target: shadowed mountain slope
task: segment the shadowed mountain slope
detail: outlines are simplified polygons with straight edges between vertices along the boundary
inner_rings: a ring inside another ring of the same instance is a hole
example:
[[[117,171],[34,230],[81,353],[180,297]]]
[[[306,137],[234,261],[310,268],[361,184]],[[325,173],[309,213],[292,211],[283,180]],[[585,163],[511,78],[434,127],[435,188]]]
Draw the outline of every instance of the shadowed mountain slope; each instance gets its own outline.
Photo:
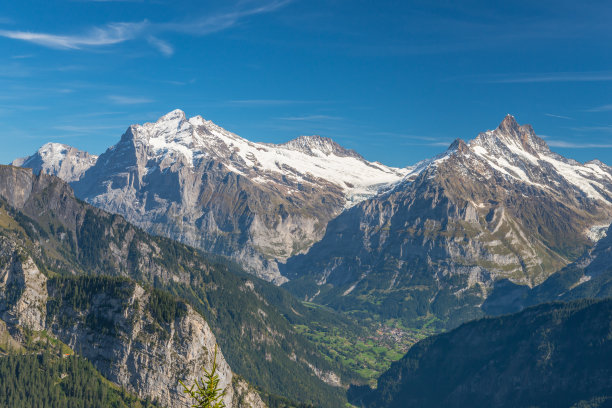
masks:
[[[496,318],[488,318],[467,323],[450,332],[428,338],[413,346],[408,353],[379,378],[377,389],[351,388],[349,398],[356,405],[369,408],[442,407],[537,407],[541,408],[608,407],[612,404],[612,371],[609,362],[612,357],[612,299],[600,301],[584,300],[567,303],[553,303],[530,308],[520,313]]]

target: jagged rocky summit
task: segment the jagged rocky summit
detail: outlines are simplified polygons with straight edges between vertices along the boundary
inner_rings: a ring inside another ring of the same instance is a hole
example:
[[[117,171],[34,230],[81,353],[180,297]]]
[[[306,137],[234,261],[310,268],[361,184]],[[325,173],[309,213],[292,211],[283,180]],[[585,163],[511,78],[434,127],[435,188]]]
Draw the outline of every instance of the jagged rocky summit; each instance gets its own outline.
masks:
[[[540,284],[555,272],[574,261],[599,238],[612,219],[612,169],[597,160],[582,164],[554,153],[529,125],[520,126],[509,114],[496,129],[484,132],[468,143],[458,139],[444,153],[401,170],[370,162],[326,138],[307,135],[280,145],[250,142],[198,116],[189,119],[178,109],[149,124],[131,126],[119,141],[84,171],[74,173],[72,184],[79,198],[111,212],[118,213],[152,233],[167,236],[214,253],[227,254],[259,276],[278,284],[295,279],[286,286],[301,297],[346,310],[370,310],[409,319],[433,313],[448,321],[460,321],[480,314],[479,305],[486,299],[496,282],[502,279],[530,287]],[[33,169],[57,174],[57,168],[39,160]],[[15,164],[35,163],[30,157]],[[75,161],[66,157],[63,164]]]
[[[432,314],[451,325],[482,314],[480,306],[498,280],[507,279],[519,285],[535,286],[576,259],[598,239],[598,231],[612,221],[612,169],[597,160],[582,164],[554,153],[529,125],[520,126],[509,114],[496,129],[482,133],[468,143],[457,139],[444,154],[420,163],[394,188],[362,202],[345,211],[329,223],[324,237],[305,254],[290,258],[282,270],[292,281],[285,285],[303,298],[355,313],[366,311],[389,318],[400,318],[414,321]]]
[[[96,163],[98,156],[85,152],[64,144],[50,142],[45,144],[32,155],[27,157],[17,159],[12,162],[13,166],[31,168],[38,172],[42,171],[45,173],[57,176],[68,182],[73,182],[79,180],[85,172]]]
[[[283,144],[252,143],[198,116],[187,119],[183,111],[175,110],[161,117],[157,122],[130,126],[119,142],[98,158],[66,149],[64,154],[45,154],[48,144],[34,155],[14,162],[15,165],[27,166],[62,177],[71,183],[78,197],[105,210],[123,215],[130,221],[150,232],[170,237],[213,253],[228,255],[259,276],[278,284],[287,280],[279,274],[277,263],[303,252],[322,237],[328,222],[343,210],[390,187],[401,180],[410,170],[389,167],[376,162],[369,162],[355,152],[341,147],[330,139],[318,136],[303,136]],[[52,163],[72,163],[73,172],[62,171],[62,166]],[[88,157],[87,161],[77,161],[74,157]]]

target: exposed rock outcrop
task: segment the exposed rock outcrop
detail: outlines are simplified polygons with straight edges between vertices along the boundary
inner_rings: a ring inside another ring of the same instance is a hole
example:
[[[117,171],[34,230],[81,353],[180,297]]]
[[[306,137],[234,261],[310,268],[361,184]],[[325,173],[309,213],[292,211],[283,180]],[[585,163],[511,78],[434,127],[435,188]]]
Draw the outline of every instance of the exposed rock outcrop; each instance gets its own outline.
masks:
[[[36,331],[45,329],[46,313],[46,305],[48,297],[46,276],[42,274],[27,253],[5,237],[0,236],[0,319],[12,325],[24,326]]]
[[[37,173],[41,172],[57,176],[68,182],[76,181],[92,166],[96,163],[98,157],[64,144],[56,143],[47,143],[30,156],[14,160],[11,164],[20,167],[32,168]]]
[[[296,318],[303,320],[310,310],[281,289],[246,274],[236,265],[220,257],[204,254],[195,249],[163,237],[153,236],[130,224],[121,216],[107,213],[75,198],[71,188],[59,178],[42,173],[37,175],[29,169],[0,165],[0,234],[7,242],[18,246],[20,253],[30,256],[47,276],[119,276],[141,282],[145,285],[168,290],[190,301],[198,313],[205,317],[232,369],[259,389],[293,400],[325,407],[334,407],[342,403],[341,389],[330,386],[317,377],[311,366],[325,373],[337,371],[337,367],[323,358],[312,343],[305,340],[292,326]],[[7,269],[16,256],[11,255],[2,265]],[[344,320],[330,314],[329,318]]]
[[[46,330],[86,358],[107,378],[143,398],[147,397],[169,407],[189,407],[191,403],[186,397],[178,380],[191,384],[197,378],[203,378],[203,368],[210,370],[215,353],[216,339],[204,318],[187,305],[161,292],[148,290],[129,280],[103,277],[57,278],[48,280],[24,251],[0,236],[0,318],[15,328],[20,326],[35,331]],[[220,349],[217,356],[219,387],[227,392],[223,400],[228,407],[239,408],[246,407],[261,408],[265,406],[258,394],[243,379],[235,378]]]
[[[579,163],[552,153],[529,125],[519,126],[513,117],[507,116],[496,130],[484,132],[469,143],[455,142],[448,151],[431,160],[419,164],[411,174],[391,191],[365,201],[346,211],[330,222],[324,238],[313,246],[307,254],[290,258],[283,270],[292,281],[286,286],[304,298],[350,311],[370,310],[388,317],[413,319],[432,313],[453,325],[483,313],[478,308],[499,279],[508,279],[517,284],[534,286],[576,259],[593,243],[590,231],[593,226],[609,224],[612,217],[612,169],[599,162]]]
[[[287,280],[278,272],[278,262],[305,251],[323,236],[328,221],[347,208],[400,181],[409,169],[398,169],[367,161],[356,152],[343,148],[330,139],[317,136],[303,136],[283,144],[252,143],[198,116],[187,119],[183,111],[175,110],[160,118],[157,122],[130,126],[119,142],[95,160],[71,154],[44,154],[48,146],[26,160],[15,160],[14,164],[44,170],[71,182],[78,197],[102,209],[125,216],[129,221],[154,234],[166,236],[210,252],[229,256],[260,277],[279,284]],[[63,171],[72,160],[75,171]],[[61,155],[63,165],[56,165]]]

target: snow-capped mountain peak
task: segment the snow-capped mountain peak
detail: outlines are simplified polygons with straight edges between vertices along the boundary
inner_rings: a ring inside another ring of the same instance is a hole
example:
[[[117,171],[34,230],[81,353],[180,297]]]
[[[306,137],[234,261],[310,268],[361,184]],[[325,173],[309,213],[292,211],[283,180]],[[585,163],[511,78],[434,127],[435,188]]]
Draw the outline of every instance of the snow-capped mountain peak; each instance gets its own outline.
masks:
[[[346,149],[329,138],[318,136],[302,136],[281,144],[262,143],[252,142],[226,130],[210,121],[198,116],[187,119],[183,111],[175,109],[154,122],[131,126],[115,149],[138,150],[137,159],[140,165],[150,169],[183,166],[196,169],[213,160],[222,164],[230,171],[262,184],[278,184],[279,180],[286,180],[286,184],[290,186],[289,193],[305,183],[314,185],[331,182],[345,192],[347,208],[374,195],[380,190],[400,181],[410,169],[394,168],[375,162],[369,162],[353,150]]]
[[[160,117],[157,121],[157,123],[168,122],[178,120],[182,121],[186,120],[186,117],[185,112],[179,109],[176,109]]]
[[[469,168],[471,172],[489,179],[496,174],[510,181],[530,185],[553,192],[579,197],[586,197],[612,204],[612,198],[609,193],[612,189],[612,169],[599,161],[595,160],[582,164],[574,160],[565,158],[551,151],[545,141],[537,136],[530,125],[519,125],[512,115],[507,115],[496,129],[480,133],[477,137],[466,144],[459,140],[455,141],[446,152],[416,168],[408,178],[412,179],[430,165],[439,165],[454,155],[459,155],[462,159],[451,163],[462,163],[461,168]]]
[[[525,184],[559,194],[563,194],[581,199],[588,198],[612,204],[612,168],[595,159],[584,164],[565,158],[551,151],[545,141],[536,135],[531,125],[519,125],[513,115],[507,115],[496,129],[480,133],[476,138],[466,143],[460,139],[455,140],[446,151],[430,159],[417,163],[403,181],[412,182],[423,172],[441,165],[454,166],[454,171],[467,177],[471,174],[490,179],[499,176],[511,182]]]
[[[43,171],[44,173],[56,175],[69,182],[76,181],[91,167],[96,163],[98,156],[90,154],[67,145],[59,143],[49,142],[40,147],[33,155],[14,160],[11,164],[15,166],[31,168],[37,173]]]
[[[305,153],[312,156],[324,156],[335,155],[341,157],[353,157],[363,159],[363,157],[353,150],[346,149],[327,137],[323,137],[316,135],[310,136],[300,136],[288,142],[278,145],[286,148]]]
[[[470,142],[470,147],[475,148],[481,151],[482,148],[493,154],[501,154],[510,152],[514,154],[521,154],[525,153],[538,158],[541,154],[550,154],[550,150],[545,141],[536,135],[531,125],[519,125],[512,115],[507,115],[496,129],[487,131],[479,134],[477,138]]]
[[[200,116],[188,118],[182,110],[175,110],[152,122],[130,126],[117,144],[101,155],[97,162],[73,187],[78,197],[109,211],[121,214],[141,227],[158,234],[166,235],[206,250],[231,256],[262,277],[280,284],[286,280],[280,274],[275,260],[285,261],[289,256],[305,251],[322,236],[328,221],[344,210],[398,183],[409,170],[391,167],[366,160],[358,154],[342,147],[330,139],[319,136],[303,136],[282,144],[251,142]]]

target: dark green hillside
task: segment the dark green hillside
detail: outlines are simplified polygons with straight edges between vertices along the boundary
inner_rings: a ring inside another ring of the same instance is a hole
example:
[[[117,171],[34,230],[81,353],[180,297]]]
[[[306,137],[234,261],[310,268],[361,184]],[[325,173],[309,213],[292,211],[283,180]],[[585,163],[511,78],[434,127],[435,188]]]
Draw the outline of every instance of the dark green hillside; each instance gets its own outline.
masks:
[[[313,321],[355,329],[350,322],[345,323],[337,314],[305,307],[287,292],[245,273],[241,269],[221,258],[206,256],[194,249],[165,238],[151,236],[127,223],[122,217],[106,213],[76,199],[68,186],[57,178],[44,175],[34,176],[29,170],[0,165],[0,234],[16,241],[30,253],[42,271],[49,276],[66,275],[104,275],[130,278],[156,288],[163,289],[190,302],[208,321],[232,369],[254,385],[271,393],[304,403],[325,407],[343,406],[345,400],[342,389],[326,384],[315,375],[309,364],[326,373],[335,372],[343,373],[346,380],[354,377],[337,362],[323,357],[313,343],[299,333],[293,326]],[[167,299],[162,296],[159,300],[161,319],[168,313],[180,313],[180,310],[166,310]],[[76,296],[76,303],[84,301]]]
[[[610,406],[612,397],[612,299],[599,301],[583,300],[566,303],[554,303],[537,306],[516,314],[493,318],[487,318],[467,323],[450,332],[428,338],[413,346],[406,355],[379,378],[377,390],[360,387],[350,388],[349,398],[356,405],[370,408],[425,407],[552,407],[597,407]]]
[[[80,357],[72,355],[63,358],[46,350],[40,354],[11,354],[0,356],[0,407],[29,408],[33,407],[56,408],[151,408],[159,406],[149,401],[142,401],[113,385],[103,378],[88,361]]]

